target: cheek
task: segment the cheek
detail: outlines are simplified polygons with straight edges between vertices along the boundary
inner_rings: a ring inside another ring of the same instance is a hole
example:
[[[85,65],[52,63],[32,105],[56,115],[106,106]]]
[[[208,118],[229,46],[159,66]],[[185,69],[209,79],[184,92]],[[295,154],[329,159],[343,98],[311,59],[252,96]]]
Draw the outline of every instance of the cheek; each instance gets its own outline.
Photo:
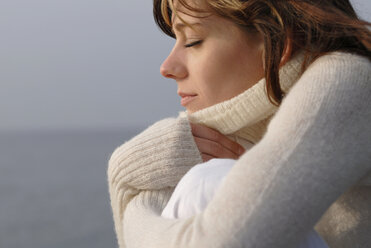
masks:
[[[223,90],[227,85],[226,80],[229,76],[228,68],[226,68],[225,64],[226,57],[223,51],[212,50],[209,52],[204,54],[201,59],[197,59],[197,66],[195,66],[195,77],[199,91],[203,96],[205,101],[206,101],[210,104],[220,100],[225,93],[225,90]]]
[[[225,46],[224,49],[211,49],[201,57],[203,58],[197,60],[197,66],[195,66],[196,80],[199,90],[209,102],[219,102],[233,97],[241,93],[252,86],[264,76],[264,72],[262,62],[262,56],[258,49],[245,47],[236,46]]]
[[[253,44],[240,44],[239,49],[235,49],[233,53],[234,56],[230,58],[230,62],[231,68],[235,68],[235,75],[244,80],[250,86],[255,83],[259,80],[264,76],[263,59],[263,47],[251,42]]]

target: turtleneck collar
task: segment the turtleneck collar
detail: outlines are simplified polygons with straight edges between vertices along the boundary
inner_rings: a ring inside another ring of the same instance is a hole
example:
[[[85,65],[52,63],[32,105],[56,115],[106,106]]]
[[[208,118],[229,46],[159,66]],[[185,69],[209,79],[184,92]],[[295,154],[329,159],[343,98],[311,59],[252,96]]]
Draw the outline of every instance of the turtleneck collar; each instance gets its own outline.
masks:
[[[217,130],[244,146],[249,146],[245,141],[249,141],[256,144],[262,137],[271,118],[278,108],[269,101],[265,88],[266,80],[263,78],[250,88],[238,95],[230,99],[203,109],[192,113],[185,111],[180,112],[178,116],[187,116],[191,123],[201,124]],[[303,53],[299,53],[280,68],[279,73],[281,88],[286,94],[289,90],[299,78],[301,74],[301,67],[304,57]]]

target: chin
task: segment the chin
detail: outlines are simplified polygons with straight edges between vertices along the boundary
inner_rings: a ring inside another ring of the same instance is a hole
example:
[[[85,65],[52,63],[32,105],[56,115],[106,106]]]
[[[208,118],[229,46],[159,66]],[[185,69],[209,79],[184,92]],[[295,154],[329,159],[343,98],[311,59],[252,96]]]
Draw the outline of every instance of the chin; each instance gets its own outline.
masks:
[[[190,107],[186,107],[187,113],[190,114],[191,114],[198,111],[200,109],[198,108]]]
[[[196,111],[189,109],[191,108],[186,108],[187,114],[192,114]]]
[[[190,106],[186,108],[188,114],[191,114],[204,109],[208,107],[210,106],[199,107],[201,106],[195,106],[197,107],[193,106]]]

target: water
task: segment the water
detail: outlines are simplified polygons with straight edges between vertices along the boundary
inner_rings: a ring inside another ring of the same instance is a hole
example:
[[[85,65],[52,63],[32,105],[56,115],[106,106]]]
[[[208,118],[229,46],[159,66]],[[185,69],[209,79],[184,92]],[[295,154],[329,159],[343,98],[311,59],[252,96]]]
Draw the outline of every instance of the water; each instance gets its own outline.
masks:
[[[121,130],[108,130],[72,131],[0,133],[0,248],[73,248],[88,248],[117,247],[117,245],[109,200],[106,172],[108,159],[115,148],[142,130],[141,128]]]

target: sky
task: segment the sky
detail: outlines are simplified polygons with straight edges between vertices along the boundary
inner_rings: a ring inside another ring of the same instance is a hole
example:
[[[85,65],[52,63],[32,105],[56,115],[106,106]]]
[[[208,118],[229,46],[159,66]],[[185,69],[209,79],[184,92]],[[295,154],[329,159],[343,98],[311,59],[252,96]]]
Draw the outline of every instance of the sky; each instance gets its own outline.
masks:
[[[0,0],[0,131],[20,130],[120,128],[147,126],[163,118],[175,116],[184,109],[180,104],[176,82],[162,77],[159,70],[161,64],[173,47],[174,40],[161,33],[155,24],[152,14],[152,1],[112,0]],[[360,16],[371,22],[371,0],[353,0],[354,5]]]

